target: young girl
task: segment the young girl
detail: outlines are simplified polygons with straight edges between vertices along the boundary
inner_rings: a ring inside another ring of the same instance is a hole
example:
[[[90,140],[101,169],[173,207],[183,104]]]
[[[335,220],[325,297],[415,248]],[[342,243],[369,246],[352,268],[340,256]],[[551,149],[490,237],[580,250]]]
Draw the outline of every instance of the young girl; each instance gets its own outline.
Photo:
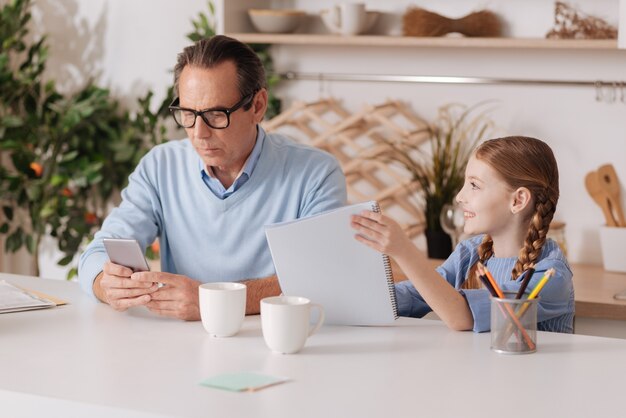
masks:
[[[358,233],[356,239],[376,250],[387,254],[395,260],[410,280],[395,285],[400,316],[421,317],[432,310],[453,330],[490,331],[490,295],[475,276],[476,264],[479,261],[486,265],[503,291],[518,292],[525,272],[534,265],[535,271],[528,286],[531,291],[546,271],[552,267],[556,271],[541,292],[538,310],[538,330],[573,333],[574,295],[571,269],[557,244],[546,237],[559,198],[558,169],[551,148],[540,140],[524,137],[508,137],[485,141],[476,149],[467,164],[464,186],[455,199],[463,207],[465,220],[464,233],[475,236],[460,243],[448,259],[434,271],[430,269],[425,255],[417,249],[395,221],[381,214],[367,211],[353,217],[352,226]]]

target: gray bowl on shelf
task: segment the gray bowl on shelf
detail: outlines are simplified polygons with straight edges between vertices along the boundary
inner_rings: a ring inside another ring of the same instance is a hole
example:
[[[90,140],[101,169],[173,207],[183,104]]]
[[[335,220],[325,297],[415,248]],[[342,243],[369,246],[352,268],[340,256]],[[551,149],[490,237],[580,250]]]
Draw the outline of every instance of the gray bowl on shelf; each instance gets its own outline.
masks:
[[[306,14],[304,11],[298,10],[274,9],[249,9],[248,12],[253,25],[259,32],[266,33],[290,33],[295,31],[305,18]]]

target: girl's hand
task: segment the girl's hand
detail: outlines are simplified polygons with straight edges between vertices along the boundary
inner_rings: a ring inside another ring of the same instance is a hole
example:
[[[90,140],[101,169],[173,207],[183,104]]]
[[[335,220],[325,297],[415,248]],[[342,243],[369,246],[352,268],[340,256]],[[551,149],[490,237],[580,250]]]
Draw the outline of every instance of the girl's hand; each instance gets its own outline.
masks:
[[[359,215],[353,215],[351,225],[358,233],[355,237],[357,240],[380,252],[395,258],[408,251],[413,245],[409,238],[401,228],[399,224],[390,218],[379,213],[368,211],[364,211]]]

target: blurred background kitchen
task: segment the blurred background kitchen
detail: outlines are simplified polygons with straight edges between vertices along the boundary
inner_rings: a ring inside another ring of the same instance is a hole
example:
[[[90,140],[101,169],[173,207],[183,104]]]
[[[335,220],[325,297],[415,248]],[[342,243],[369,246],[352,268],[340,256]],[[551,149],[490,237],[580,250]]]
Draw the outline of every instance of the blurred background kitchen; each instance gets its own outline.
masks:
[[[264,51],[271,59],[276,80],[271,90],[280,103],[279,112],[296,112],[298,103],[302,106],[332,100],[345,112],[328,123],[338,124],[350,116],[365,114],[389,102],[396,103],[409,114],[427,122],[437,120],[441,107],[457,103],[470,108],[487,101],[493,136],[523,135],[541,138],[553,148],[560,166],[561,196],[556,214],[558,239],[566,245],[568,258],[573,263],[603,265],[599,229],[608,222],[584,186],[586,174],[610,163],[621,180],[619,202],[626,207],[624,188],[626,171],[626,44],[618,48],[617,30],[626,7],[617,0],[584,0],[569,3],[560,18],[579,12],[569,27],[555,24],[555,2],[540,0],[514,0],[386,1],[370,0],[360,3],[356,13],[339,0],[293,1],[216,1],[210,4],[202,1],[130,0],[34,0],[25,6],[32,14],[25,39],[32,44],[45,34],[48,51],[44,80],[55,80],[58,93],[71,96],[90,82],[108,90],[111,98],[119,101],[119,109],[134,112],[142,106],[137,101],[151,91],[150,111],[156,113],[160,104],[167,99],[177,52],[191,42],[187,35],[207,27],[247,42],[268,44]],[[497,33],[482,37],[466,37],[457,33],[435,37],[421,31],[423,19],[439,19],[433,15],[418,16],[411,26],[410,12],[415,6],[449,19],[435,22],[452,30],[476,31],[471,22],[457,20],[478,11],[488,11],[497,21],[486,20]],[[75,264],[59,247],[56,239],[44,233],[36,260],[41,277],[64,278]],[[36,272],[32,258],[23,245],[19,252],[0,251],[0,271],[28,274]],[[296,24],[265,22],[269,27],[254,26],[248,9],[300,11]],[[448,79],[388,81],[395,76],[433,76],[475,78],[480,84]],[[351,13],[360,14],[364,9],[366,22],[356,22],[357,29],[341,28],[341,12],[346,25]],[[3,250],[16,221],[6,222],[8,214],[4,209],[0,222],[11,224],[11,230],[0,235]],[[95,231],[105,214],[94,210],[91,224]],[[164,121],[165,137],[183,137]],[[421,226],[415,232],[415,240],[425,249]],[[10,164],[10,149],[1,151],[4,164]],[[37,166],[30,166],[29,178],[37,179]],[[75,193],[71,179],[64,194]],[[16,2],[3,0],[0,4],[5,8]],[[568,35],[568,27],[574,40],[557,39]],[[56,265],[60,258],[67,258],[62,266]],[[552,30],[554,39],[545,39]],[[288,72],[294,80],[285,79]]]

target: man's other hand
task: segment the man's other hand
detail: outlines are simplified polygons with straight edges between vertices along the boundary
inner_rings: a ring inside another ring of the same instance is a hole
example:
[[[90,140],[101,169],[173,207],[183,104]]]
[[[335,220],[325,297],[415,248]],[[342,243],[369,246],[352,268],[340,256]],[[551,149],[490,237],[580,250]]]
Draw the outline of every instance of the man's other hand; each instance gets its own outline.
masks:
[[[191,321],[200,320],[199,301],[198,289],[201,283],[186,276],[160,272],[137,272],[132,274],[131,280],[148,284],[155,282],[162,283],[162,287],[150,294],[150,300],[146,305],[149,310],[160,315]]]

